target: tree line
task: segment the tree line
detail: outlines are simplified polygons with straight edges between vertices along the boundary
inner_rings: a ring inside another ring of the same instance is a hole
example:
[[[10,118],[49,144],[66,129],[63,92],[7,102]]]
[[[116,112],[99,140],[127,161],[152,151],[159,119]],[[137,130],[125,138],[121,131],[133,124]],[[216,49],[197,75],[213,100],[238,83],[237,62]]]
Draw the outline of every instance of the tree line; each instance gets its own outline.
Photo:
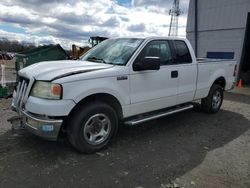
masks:
[[[9,52],[20,52],[32,49],[36,47],[34,44],[30,43],[20,43],[19,41],[15,40],[11,40],[11,41],[6,38],[1,38],[0,41],[0,51]]]

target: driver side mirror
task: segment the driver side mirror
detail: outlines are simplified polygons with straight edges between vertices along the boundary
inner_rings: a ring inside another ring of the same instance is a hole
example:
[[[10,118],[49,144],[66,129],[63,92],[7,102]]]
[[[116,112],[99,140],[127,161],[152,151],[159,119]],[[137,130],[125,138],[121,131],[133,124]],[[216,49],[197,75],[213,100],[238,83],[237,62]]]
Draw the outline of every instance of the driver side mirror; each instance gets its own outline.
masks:
[[[133,70],[136,71],[152,70],[159,70],[160,68],[160,59],[159,57],[155,57],[148,56],[144,57],[141,61],[137,62],[136,61],[133,65]]]

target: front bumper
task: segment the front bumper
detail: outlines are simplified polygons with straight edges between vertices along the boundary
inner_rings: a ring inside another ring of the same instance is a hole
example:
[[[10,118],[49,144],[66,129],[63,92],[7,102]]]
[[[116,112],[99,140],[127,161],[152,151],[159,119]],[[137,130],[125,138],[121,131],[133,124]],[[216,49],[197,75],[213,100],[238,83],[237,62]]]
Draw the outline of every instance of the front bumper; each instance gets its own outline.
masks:
[[[63,119],[68,111],[59,109],[68,109],[67,103],[71,107],[73,102],[70,100],[62,100],[58,101],[48,100],[44,100],[37,98],[29,96],[29,93],[34,82],[34,78],[27,78],[21,77],[17,87],[17,90],[13,92],[12,109],[16,111],[19,115],[21,120],[22,125],[29,131],[38,136],[51,140],[56,140],[58,136],[63,122]]]
[[[32,133],[40,137],[50,140],[57,140],[59,134],[63,121],[62,119],[56,119],[46,118],[39,115],[35,115],[27,112],[26,111],[22,111],[21,115],[22,121],[22,123],[25,128],[26,129]]]

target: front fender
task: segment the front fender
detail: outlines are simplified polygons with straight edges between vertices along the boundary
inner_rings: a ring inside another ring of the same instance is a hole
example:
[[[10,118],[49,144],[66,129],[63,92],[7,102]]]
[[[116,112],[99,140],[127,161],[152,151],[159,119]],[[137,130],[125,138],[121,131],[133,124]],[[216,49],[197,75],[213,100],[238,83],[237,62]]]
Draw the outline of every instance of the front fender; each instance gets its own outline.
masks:
[[[113,96],[120,102],[121,106],[129,105],[130,103],[129,90],[129,80],[117,81],[117,77],[107,77],[105,78],[100,78],[96,79],[84,80],[67,83],[63,83],[63,99],[69,99],[74,100],[76,104],[77,103],[83,99],[91,95],[96,94],[102,93],[109,94]]]

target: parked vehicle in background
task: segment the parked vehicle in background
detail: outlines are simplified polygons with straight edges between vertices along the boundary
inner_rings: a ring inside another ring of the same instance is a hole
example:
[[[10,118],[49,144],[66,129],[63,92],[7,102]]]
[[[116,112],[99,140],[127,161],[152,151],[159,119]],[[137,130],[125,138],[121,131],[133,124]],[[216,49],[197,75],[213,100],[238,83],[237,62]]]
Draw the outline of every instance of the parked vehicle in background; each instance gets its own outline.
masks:
[[[90,46],[78,46],[74,44],[72,46],[72,59],[76,60],[78,59],[88,51],[95,46],[105,40],[108,39],[107,37],[93,36],[91,37],[90,37],[88,41]]]
[[[13,105],[22,118],[26,128],[37,135],[49,139],[56,140],[60,131],[65,130],[73,147],[80,152],[87,153],[95,152],[107,146],[116,133],[120,122],[130,125],[134,125],[171,114],[192,108],[194,101],[201,99],[201,108],[208,113],[214,113],[218,112],[223,101],[223,91],[231,89],[234,84],[236,73],[236,61],[209,60],[205,59],[197,61],[189,41],[185,39],[175,38],[149,37],[148,38],[118,38],[108,39],[92,49],[77,61],[59,61],[45,62],[32,65],[19,71],[20,80],[17,90],[14,94]]]

